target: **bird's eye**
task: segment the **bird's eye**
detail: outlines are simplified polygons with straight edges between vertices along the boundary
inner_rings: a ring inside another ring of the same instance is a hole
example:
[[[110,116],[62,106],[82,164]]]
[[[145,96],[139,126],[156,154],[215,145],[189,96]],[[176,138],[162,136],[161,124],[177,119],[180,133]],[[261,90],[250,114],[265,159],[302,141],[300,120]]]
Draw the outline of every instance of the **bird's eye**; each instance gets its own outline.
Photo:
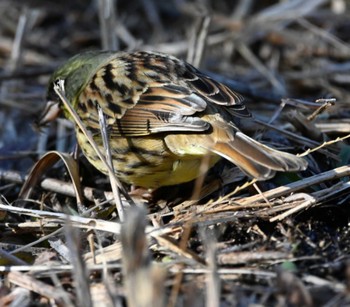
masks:
[[[53,83],[54,83],[54,86],[59,86],[62,79],[58,78],[56,79],[55,80]]]
[[[65,91],[65,80],[60,78],[57,78],[53,83],[53,87],[54,91],[58,94],[58,92],[60,92],[64,93]]]

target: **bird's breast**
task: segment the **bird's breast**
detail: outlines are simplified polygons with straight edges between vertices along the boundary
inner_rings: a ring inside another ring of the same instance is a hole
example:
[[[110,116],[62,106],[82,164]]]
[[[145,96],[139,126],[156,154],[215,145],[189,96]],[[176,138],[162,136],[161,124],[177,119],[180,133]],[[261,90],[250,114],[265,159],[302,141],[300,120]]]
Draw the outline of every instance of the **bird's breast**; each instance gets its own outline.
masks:
[[[164,137],[151,137],[137,137],[129,138],[117,137],[110,140],[110,145],[114,169],[116,175],[121,181],[138,186],[149,188],[155,188],[162,186],[173,185],[190,181],[196,178],[216,163],[221,157],[211,154],[206,149],[188,150],[193,147],[191,145],[177,152],[170,150],[165,141]],[[77,140],[84,154],[90,162],[99,170],[106,174],[108,173],[107,169],[94,151],[90,144],[86,141],[86,137],[79,131],[77,131]],[[94,138],[101,151],[105,152],[100,135],[95,135]],[[177,135],[180,147],[182,145],[183,139],[183,135]],[[209,158],[203,168],[203,160],[207,154]]]

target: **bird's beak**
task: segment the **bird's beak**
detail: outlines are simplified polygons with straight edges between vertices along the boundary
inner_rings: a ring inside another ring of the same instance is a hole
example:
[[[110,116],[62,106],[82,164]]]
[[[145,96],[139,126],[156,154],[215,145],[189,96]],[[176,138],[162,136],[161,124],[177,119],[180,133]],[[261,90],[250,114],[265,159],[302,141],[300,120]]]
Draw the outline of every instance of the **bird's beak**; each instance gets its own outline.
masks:
[[[44,109],[39,116],[35,123],[35,126],[39,129],[47,124],[57,118],[60,112],[59,103],[57,102],[52,101],[48,101],[45,108]]]

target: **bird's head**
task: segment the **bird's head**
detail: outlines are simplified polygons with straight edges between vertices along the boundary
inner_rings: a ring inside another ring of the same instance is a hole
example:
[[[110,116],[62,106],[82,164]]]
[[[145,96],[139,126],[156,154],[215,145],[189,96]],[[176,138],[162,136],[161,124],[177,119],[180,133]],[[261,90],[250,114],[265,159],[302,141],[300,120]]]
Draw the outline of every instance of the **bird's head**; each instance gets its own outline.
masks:
[[[77,105],[79,96],[84,87],[98,68],[110,58],[114,53],[110,52],[94,51],[89,51],[77,55],[71,58],[56,70],[52,75],[49,81],[47,92],[47,104],[37,121],[37,126],[42,126],[56,118],[61,110],[64,112],[66,117],[71,118],[54,89],[55,84],[60,80],[63,80],[65,96],[71,104],[74,109]]]

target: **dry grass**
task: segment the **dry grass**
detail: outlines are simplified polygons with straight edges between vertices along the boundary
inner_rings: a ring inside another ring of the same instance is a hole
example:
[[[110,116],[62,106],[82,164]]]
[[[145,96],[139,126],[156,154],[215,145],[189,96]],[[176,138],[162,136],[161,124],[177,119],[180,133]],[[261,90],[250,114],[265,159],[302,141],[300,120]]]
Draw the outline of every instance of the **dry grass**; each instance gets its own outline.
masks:
[[[232,1],[165,1],[147,0],[115,1],[111,0],[87,1],[25,1],[1,0],[0,37],[0,87],[0,219],[0,306],[42,305],[47,306],[114,306],[127,301],[129,306],[258,306],[345,306],[350,304],[349,178],[350,92],[350,65],[349,4],[346,0]],[[66,152],[73,152],[75,141],[71,125],[62,119],[40,134],[31,128],[36,116],[44,106],[46,86],[50,74],[57,65],[82,50],[100,48],[118,50],[155,50],[170,53],[190,61],[218,80],[245,95],[254,120],[242,123],[244,131],[259,140],[281,149],[305,156],[309,163],[308,170],[297,174],[279,174],[268,182],[251,182],[229,163],[222,163],[203,181],[156,191],[150,203],[135,197],[136,207],[123,197],[117,211],[109,179],[97,172],[81,157],[74,159]],[[127,220],[122,224],[117,216],[123,206]]]

